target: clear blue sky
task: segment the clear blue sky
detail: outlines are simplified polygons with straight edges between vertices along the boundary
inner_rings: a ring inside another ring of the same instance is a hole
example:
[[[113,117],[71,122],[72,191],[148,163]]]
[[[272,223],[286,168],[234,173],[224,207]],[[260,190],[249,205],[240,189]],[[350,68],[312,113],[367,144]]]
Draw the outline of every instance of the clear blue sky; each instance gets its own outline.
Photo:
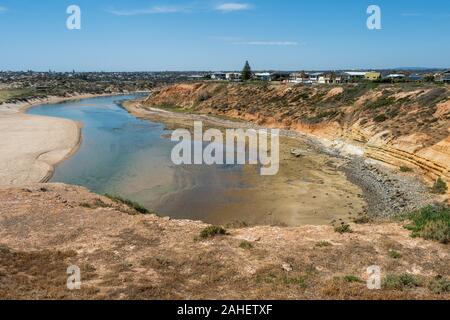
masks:
[[[90,71],[95,70],[116,71],[201,70],[226,70],[241,69],[245,60],[249,60],[254,69],[268,69],[291,70],[409,67],[450,67],[450,0],[281,0],[130,0],[126,1],[110,0],[32,0],[0,0],[0,32],[2,43],[0,54],[0,70],[67,70]],[[66,30],[66,8],[73,3],[81,7],[82,14],[82,29],[73,31]],[[368,30],[366,26],[367,8],[371,4],[380,5],[382,14],[382,30]]]

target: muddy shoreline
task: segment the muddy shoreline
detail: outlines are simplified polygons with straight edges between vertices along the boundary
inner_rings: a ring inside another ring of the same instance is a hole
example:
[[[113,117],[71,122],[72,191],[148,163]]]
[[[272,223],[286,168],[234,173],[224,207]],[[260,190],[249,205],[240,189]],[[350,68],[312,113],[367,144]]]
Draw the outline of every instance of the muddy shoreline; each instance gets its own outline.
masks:
[[[367,206],[364,211],[373,218],[383,218],[390,217],[422,207],[438,200],[430,192],[426,182],[413,174],[396,172],[391,168],[375,161],[367,159],[362,156],[354,155],[326,145],[319,139],[307,134],[291,130],[281,129],[280,136],[302,141],[317,152],[342,159],[343,163],[338,165],[337,169],[345,174],[348,180],[360,188],[363,193],[363,198],[366,202]],[[124,103],[123,107],[136,117],[162,122],[170,129],[175,128],[179,125],[189,126],[194,121],[204,121],[207,126],[215,126],[231,128],[255,129],[263,128],[257,124],[237,119],[226,119],[212,115],[185,113],[174,112],[157,108],[142,107],[141,101],[129,101]]]

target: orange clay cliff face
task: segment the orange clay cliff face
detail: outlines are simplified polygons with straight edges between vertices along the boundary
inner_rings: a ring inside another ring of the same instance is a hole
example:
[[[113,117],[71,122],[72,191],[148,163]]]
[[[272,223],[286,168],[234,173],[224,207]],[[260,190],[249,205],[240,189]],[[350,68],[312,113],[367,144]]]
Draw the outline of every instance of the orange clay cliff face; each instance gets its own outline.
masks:
[[[254,122],[267,127],[276,127],[294,130],[315,136],[327,146],[337,148],[344,152],[358,154],[398,167],[405,166],[422,173],[430,182],[440,177],[446,181],[450,182],[450,89],[449,85],[423,84],[381,84],[371,83],[313,86],[260,83],[232,83],[202,82],[172,85],[155,90],[144,103],[144,107],[178,107],[194,112],[229,116]]]

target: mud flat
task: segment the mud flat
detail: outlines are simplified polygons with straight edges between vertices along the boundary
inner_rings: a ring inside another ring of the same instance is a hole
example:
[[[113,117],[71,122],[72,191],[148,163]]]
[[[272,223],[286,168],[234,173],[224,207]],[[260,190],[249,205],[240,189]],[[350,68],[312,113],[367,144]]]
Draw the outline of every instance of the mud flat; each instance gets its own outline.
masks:
[[[426,182],[413,174],[396,172],[391,168],[371,159],[366,159],[361,155],[365,153],[356,146],[344,143],[335,143],[293,130],[281,129],[282,142],[280,162],[288,163],[285,167],[290,172],[290,176],[301,181],[302,175],[298,176],[301,166],[305,164],[289,155],[289,150],[296,147],[303,148],[317,159],[322,158],[322,167],[328,166],[332,170],[344,173],[347,178],[347,185],[353,185],[357,188],[353,192],[349,190],[349,213],[355,214],[362,210],[374,217],[386,217],[395,215],[422,207],[439,199],[430,193]],[[188,127],[192,126],[193,121],[204,121],[205,125],[230,128],[259,128],[263,127],[252,122],[212,115],[185,113],[144,106],[141,101],[130,101],[124,103],[124,107],[135,116],[162,122],[166,124],[168,128],[176,128],[181,126]],[[322,194],[319,198],[323,203],[329,200],[327,191],[322,188]],[[309,201],[314,201],[318,197],[314,194]],[[317,164],[313,170],[321,171]],[[352,201],[358,210],[351,210],[353,206]],[[363,198],[355,201],[355,196]],[[344,217],[341,213],[340,218]]]

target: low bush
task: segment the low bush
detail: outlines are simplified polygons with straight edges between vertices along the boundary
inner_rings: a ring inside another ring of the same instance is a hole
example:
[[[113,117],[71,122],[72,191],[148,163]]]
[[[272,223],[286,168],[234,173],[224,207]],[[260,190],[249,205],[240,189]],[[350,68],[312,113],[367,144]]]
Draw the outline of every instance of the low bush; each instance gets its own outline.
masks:
[[[450,293],[450,280],[447,278],[441,276],[437,276],[431,281],[430,282],[428,286],[429,290],[436,294]]]
[[[385,116],[387,115],[381,114],[376,116],[372,119],[376,122],[379,123],[386,121],[388,118]]]
[[[307,288],[307,278],[306,276],[302,276],[292,277],[285,276],[283,279],[283,282],[288,285],[290,284],[299,286],[300,288],[305,289]]]
[[[364,213],[359,213],[356,217],[352,219],[353,222],[357,224],[366,224],[371,222],[372,220],[369,216],[368,214]]]
[[[326,241],[321,241],[315,244],[316,247],[329,247],[333,245],[330,242]]]
[[[397,251],[393,250],[389,250],[388,253],[389,257],[393,258],[394,259],[400,259],[402,257],[401,253],[400,253]]]
[[[407,218],[412,222],[404,227],[412,232],[411,237],[421,237],[428,240],[432,240],[447,244],[450,240],[450,208],[444,205],[430,205],[407,215]]]
[[[351,233],[353,232],[349,224],[343,223],[339,225],[334,227],[334,231],[339,233],[342,234],[347,233]]]
[[[251,243],[247,241],[242,241],[239,245],[240,248],[245,249],[249,249],[253,248],[253,247],[252,243]]]
[[[400,166],[400,171],[403,172],[412,172],[413,170],[412,168],[405,166]]]
[[[417,276],[407,273],[404,273],[400,274],[389,274],[384,278],[383,283],[383,287],[387,289],[394,290],[401,290],[413,288],[421,286],[421,282],[419,278]]]
[[[435,182],[433,186],[431,191],[436,194],[444,194],[447,192],[448,188],[447,184],[446,183],[443,179],[439,177]]]
[[[149,210],[144,207],[136,202],[129,200],[130,199],[125,199],[119,196],[115,195],[105,194],[105,196],[114,201],[120,203],[124,204],[140,213],[144,214],[148,214],[150,213]]]
[[[377,109],[383,107],[389,106],[395,103],[395,99],[391,97],[382,97],[368,104],[367,107],[369,109]]]
[[[226,234],[226,230],[223,227],[219,226],[209,226],[200,231],[200,238],[203,239],[204,239],[216,236],[217,235],[224,235]]]
[[[356,276],[352,275],[347,275],[343,277],[344,281],[350,283],[356,282],[360,283],[365,282],[362,279]]]

